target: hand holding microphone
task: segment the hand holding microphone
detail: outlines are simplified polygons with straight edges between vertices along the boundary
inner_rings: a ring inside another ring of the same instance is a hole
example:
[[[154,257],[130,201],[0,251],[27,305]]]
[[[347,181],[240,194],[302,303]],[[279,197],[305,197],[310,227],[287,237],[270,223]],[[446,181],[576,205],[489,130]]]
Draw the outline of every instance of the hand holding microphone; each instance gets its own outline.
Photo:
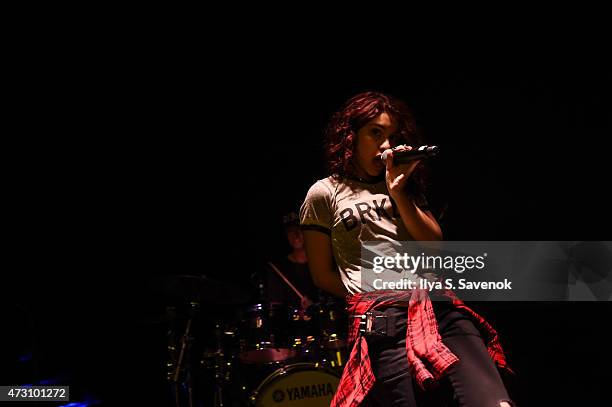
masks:
[[[438,154],[439,150],[439,146],[433,146],[423,145],[423,146],[416,148],[409,149],[395,150],[395,148],[392,150],[393,162],[394,165],[405,164],[413,161],[422,159],[432,157]],[[383,162],[386,162],[387,157],[389,153],[389,150],[384,151],[380,157]]]
[[[386,168],[385,176],[388,189],[392,197],[397,200],[402,193],[408,179],[418,164],[418,160],[434,156],[438,153],[439,148],[436,146],[429,146],[425,145],[414,149],[410,146],[402,145],[389,150],[385,150],[380,157]]]

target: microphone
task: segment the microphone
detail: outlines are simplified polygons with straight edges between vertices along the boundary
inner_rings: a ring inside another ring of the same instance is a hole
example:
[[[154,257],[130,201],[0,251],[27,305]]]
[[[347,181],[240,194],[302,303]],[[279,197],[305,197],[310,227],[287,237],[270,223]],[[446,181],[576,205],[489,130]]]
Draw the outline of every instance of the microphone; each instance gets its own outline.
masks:
[[[393,164],[395,165],[408,163],[412,161],[432,157],[438,154],[439,150],[439,146],[432,146],[422,145],[424,146],[407,151],[393,151]],[[379,156],[383,162],[386,162],[387,153],[386,151]]]

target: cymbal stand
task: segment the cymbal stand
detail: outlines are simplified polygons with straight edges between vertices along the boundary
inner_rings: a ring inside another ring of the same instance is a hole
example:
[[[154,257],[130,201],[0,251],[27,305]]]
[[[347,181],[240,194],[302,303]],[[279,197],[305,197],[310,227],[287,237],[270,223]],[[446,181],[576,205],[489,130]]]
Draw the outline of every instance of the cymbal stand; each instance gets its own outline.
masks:
[[[188,407],[194,407],[191,369],[189,363],[192,337],[191,336],[192,322],[199,308],[199,303],[195,302],[190,302],[189,317],[187,321],[185,330],[181,338],[181,347],[173,376],[171,381],[173,382],[175,391],[175,399],[176,407],[180,407],[180,387],[181,383],[179,381],[180,372],[184,370],[185,374],[184,386],[185,384],[187,388]],[[188,361],[184,363],[185,359]]]

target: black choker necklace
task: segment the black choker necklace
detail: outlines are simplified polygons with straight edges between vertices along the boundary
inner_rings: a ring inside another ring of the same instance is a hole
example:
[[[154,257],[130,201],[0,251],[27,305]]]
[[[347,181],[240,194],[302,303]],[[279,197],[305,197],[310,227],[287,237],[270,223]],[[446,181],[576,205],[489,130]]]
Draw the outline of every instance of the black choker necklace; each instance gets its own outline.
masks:
[[[384,180],[385,176],[383,172],[381,175],[367,179],[363,178],[359,176],[355,175],[350,176],[349,178],[362,183],[371,184],[375,184],[380,182]]]

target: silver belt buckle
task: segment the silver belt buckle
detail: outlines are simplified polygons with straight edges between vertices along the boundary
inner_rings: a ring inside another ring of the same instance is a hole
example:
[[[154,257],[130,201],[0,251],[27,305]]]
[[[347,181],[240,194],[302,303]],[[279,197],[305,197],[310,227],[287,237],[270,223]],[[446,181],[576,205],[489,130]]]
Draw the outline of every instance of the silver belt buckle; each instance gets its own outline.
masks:
[[[359,326],[359,330],[360,334],[371,334],[373,331],[374,320],[377,318],[387,318],[387,315],[375,315],[371,312],[366,312],[365,314],[359,315],[354,315],[353,318],[360,318]],[[386,330],[382,330],[379,332],[374,332],[374,334],[379,335],[386,335]]]

